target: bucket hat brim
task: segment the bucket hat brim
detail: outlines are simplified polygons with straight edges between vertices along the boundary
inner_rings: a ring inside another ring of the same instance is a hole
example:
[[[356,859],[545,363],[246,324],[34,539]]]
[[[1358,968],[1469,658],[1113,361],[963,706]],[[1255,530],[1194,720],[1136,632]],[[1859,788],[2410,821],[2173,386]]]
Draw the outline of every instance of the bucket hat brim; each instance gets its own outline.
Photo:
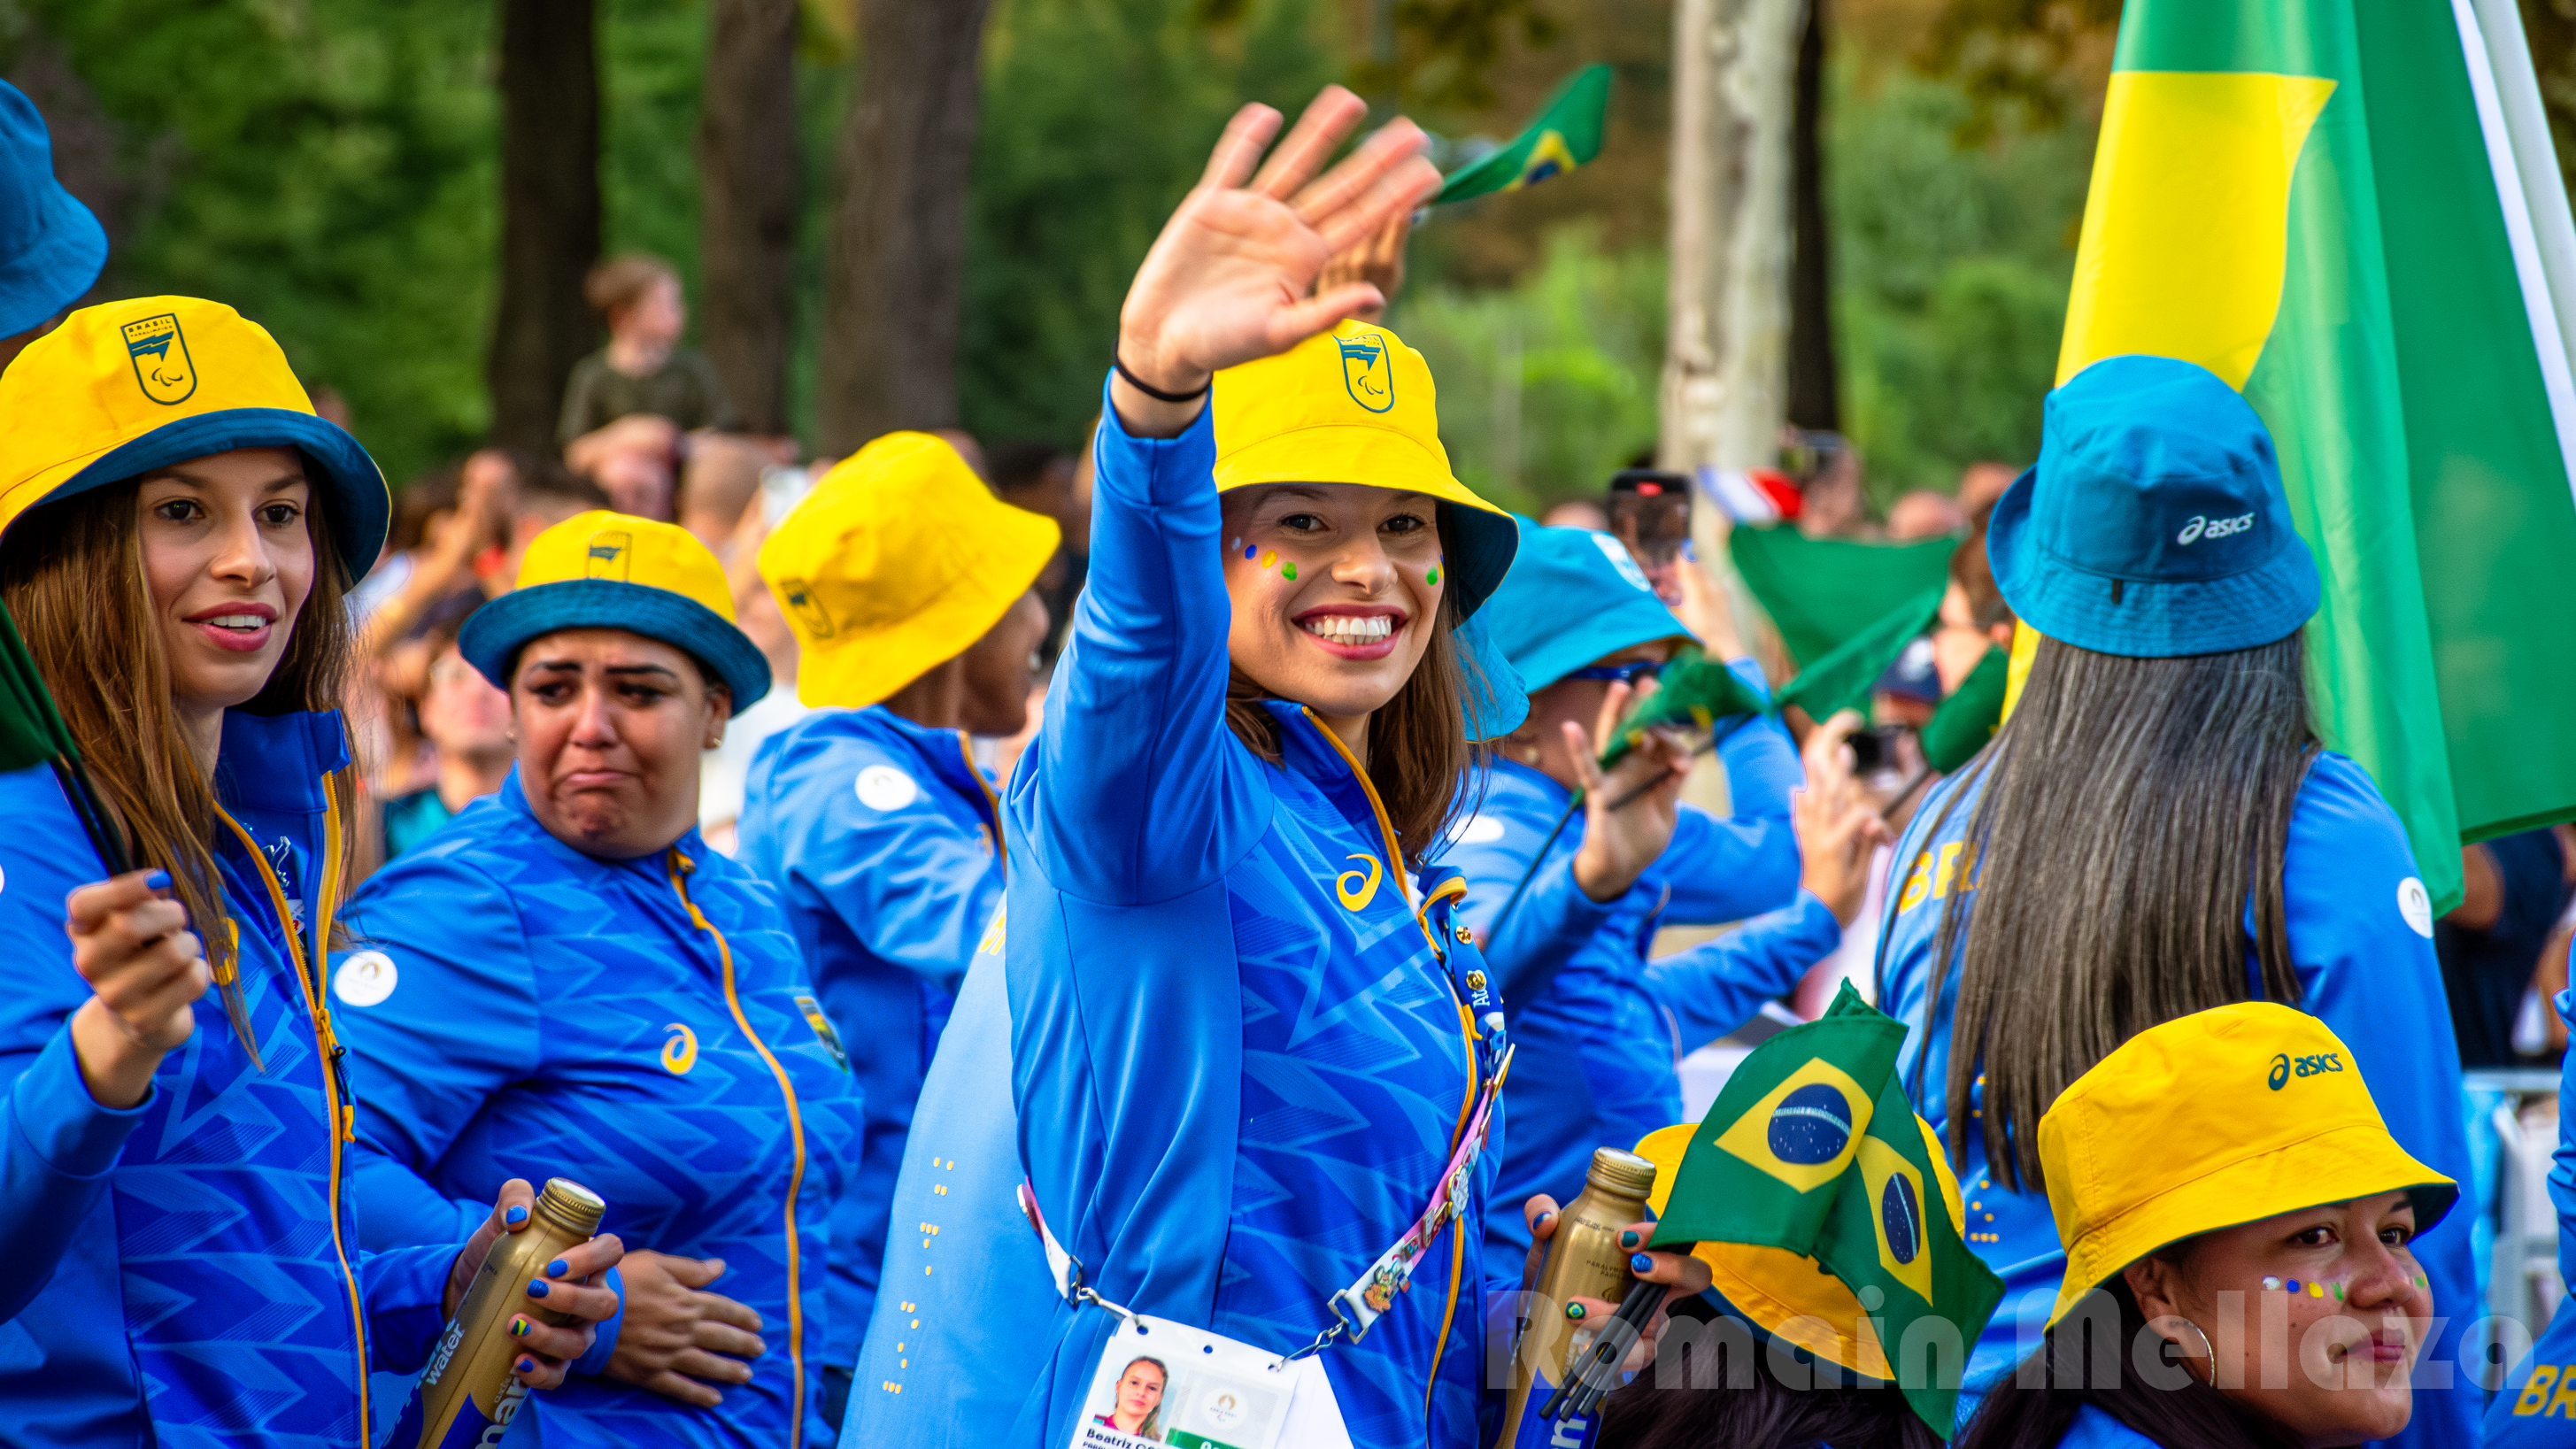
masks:
[[[160,468],[220,453],[252,447],[295,447],[320,476],[312,480],[326,493],[333,542],[353,582],[365,576],[376,563],[390,524],[390,500],[381,472],[356,439],[335,424],[306,411],[247,406],[180,417],[90,457],[69,459],[31,480],[45,489],[29,511]]]
[[[830,640],[803,639],[797,687],[800,702],[813,707],[861,707],[876,704],[977,643],[1032,586],[1058,548],[1061,531],[1051,518],[1019,509],[998,507],[982,521],[973,562],[938,595],[904,617],[876,629],[838,631]]]
[[[1995,505],[1988,523],[1987,552],[1997,587],[2016,616],[2044,636],[2098,653],[2137,658],[2164,658],[2232,652],[2270,644],[2297,632],[2318,609],[2322,585],[2306,541],[2291,531],[2287,545],[2258,566],[2221,578],[2186,581],[2118,580],[2049,554],[2031,526],[2038,469],[2025,469]]]
[[[31,330],[71,307],[97,282],[109,250],[103,227],[89,209],[57,184],[49,187],[42,205],[38,239],[29,249],[0,267],[0,337],[10,337]]]
[[[737,717],[768,693],[773,679],[767,660],[739,628],[699,602],[673,590],[609,579],[572,579],[534,585],[505,594],[474,611],[459,633],[458,646],[463,657],[497,688],[507,691],[517,656],[532,641],[568,629],[615,629],[680,648],[714,672],[731,694],[731,711]]]
[[[2223,1163],[2100,1224],[2066,1247],[2066,1271],[2048,1322],[2052,1327],[2086,1296],[2140,1259],[2183,1239],[2329,1203],[2341,1203],[2392,1191],[2409,1191],[2418,1212],[2417,1234],[2431,1229],[2458,1199],[2457,1183],[2426,1166],[2399,1148],[2383,1127],[2376,1124],[2334,1126],[2302,1140]]]

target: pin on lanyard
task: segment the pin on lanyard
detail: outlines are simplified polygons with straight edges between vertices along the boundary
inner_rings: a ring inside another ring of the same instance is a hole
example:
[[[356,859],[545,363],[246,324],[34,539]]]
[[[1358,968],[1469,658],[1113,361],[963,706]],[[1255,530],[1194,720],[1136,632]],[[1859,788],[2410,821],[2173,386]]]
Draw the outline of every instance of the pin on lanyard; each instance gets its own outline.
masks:
[[[1426,1206],[1409,1229],[1354,1281],[1325,1300],[1334,1320],[1307,1345],[1282,1357],[1273,1367],[1280,1367],[1321,1351],[1340,1337],[1356,1344],[1407,1287],[1418,1260],[1444,1226],[1463,1217],[1468,1202],[1470,1178],[1487,1142],[1493,1113],[1513,1055],[1513,1046],[1505,1045],[1491,1077],[1482,1086],[1471,1117]],[[1104,1298],[1083,1281],[1084,1265],[1062,1246],[1045,1223],[1030,1183],[1024,1179],[1017,1189],[1020,1209],[1038,1234],[1059,1295],[1069,1303],[1090,1302],[1126,1319],[1137,1317],[1133,1310]]]

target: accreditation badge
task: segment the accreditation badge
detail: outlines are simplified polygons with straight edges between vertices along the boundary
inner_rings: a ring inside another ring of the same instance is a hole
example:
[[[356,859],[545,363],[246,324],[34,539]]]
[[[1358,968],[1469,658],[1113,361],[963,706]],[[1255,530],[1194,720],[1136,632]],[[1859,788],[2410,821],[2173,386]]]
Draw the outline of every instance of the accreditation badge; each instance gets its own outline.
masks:
[[[1293,1359],[1177,1322],[1139,1314],[1126,1315],[1103,1348],[1069,1449],[1139,1449],[1159,1445],[1224,1449],[1351,1449],[1352,1443],[1321,1361],[1311,1356]]]

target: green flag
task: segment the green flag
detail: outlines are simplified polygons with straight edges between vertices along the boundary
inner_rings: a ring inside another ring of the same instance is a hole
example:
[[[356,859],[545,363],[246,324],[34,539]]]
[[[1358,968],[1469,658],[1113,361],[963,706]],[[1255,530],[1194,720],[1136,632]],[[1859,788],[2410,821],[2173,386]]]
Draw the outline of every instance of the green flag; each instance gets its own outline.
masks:
[[[1841,1288],[1814,1295],[1819,1317],[1831,1320],[1835,1298],[1854,1294],[1868,1316],[1851,1329],[1874,1342],[1862,1359],[1891,1370],[1910,1407],[1945,1438],[1955,1425],[1958,1385],[1966,1354],[2002,1295],[2003,1283],[1964,1245],[1964,1205],[1932,1132],[1911,1109],[1895,1067],[1904,1026],[1864,1003],[1847,983],[1819,1020],[1778,1033],[1738,1065],[1685,1150],[1653,1239],[1654,1245],[1715,1244],[1779,1250],[1809,1258]],[[1936,1338],[1947,1338],[1939,1352],[1917,1351]]]
[[[2576,329],[2576,234],[2512,0],[2355,6],[2340,0],[2131,0],[2122,18],[2078,255],[2058,379],[2106,356],[2145,352],[2197,361],[2240,389],[2273,433],[2294,521],[2316,555],[2325,597],[2308,634],[2312,690],[2327,743],[2363,763],[2403,821],[2437,912],[2459,900],[2459,842],[2576,816],[2576,752],[2540,748],[2534,722],[2576,716],[2576,603],[2563,574],[2576,549],[2576,399],[2567,340]]]
[[[1820,723],[1842,708],[1855,708],[1868,715],[1873,687],[1909,646],[1936,622],[1944,586],[1936,584],[1931,590],[1907,600],[1806,667],[1782,689],[1778,700],[1783,707],[1795,704]]]
[[[1598,759],[1604,770],[1618,763],[1652,728],[1671,727],[1708,732],[1720,718],[1761,714],[1769,706],[1721,660],[1704,655],[1694,647],[1684,646],[1659,675],[1659,686],[1630,713]]]
[[[1943,700],[1919,732],[1926,763],[1942,774],[1955,773],[1989,742],[2000,725],[2009,672],[2008,654],[2000,649],[1990,648],[1956,690]]]
[[[5,606],[0,606],[0,772],[22,770],[54,760],[58,754],[75,751],[29,654]]]
[[[1573,74],[1552,93],[1535,119],[1516,140],[1449,175],[1433,204],[1454,202],[1533,185],[1593,160],[1600,150],[1612,79],[1611,67],[1597,63]]]
[[[1731,530],[1728,550],[1739,574],[1778,630],[1792,658],[1802,667],[1820,659],[1919,595],[1944,585],[1953,539],[1894,544],[1808,538],[1791,526],[1753,527],[1739,525]]]

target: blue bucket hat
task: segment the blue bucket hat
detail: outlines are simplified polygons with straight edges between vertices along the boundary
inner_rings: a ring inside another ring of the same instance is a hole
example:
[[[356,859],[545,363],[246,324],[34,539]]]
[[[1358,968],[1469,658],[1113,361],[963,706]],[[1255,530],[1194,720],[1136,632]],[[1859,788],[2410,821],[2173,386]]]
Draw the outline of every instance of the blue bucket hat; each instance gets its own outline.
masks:
[[[2230,652],[2272,643],[2297,631],[2318,608],[2321,586],[2312,556],[2291,521],[2271,438],[2256,413],[2233,388],[2201,366],[2174,359],[2133,354],[2096,362],[2047,396],[2040,458],[1996,503],[1986,543],[1996,584],[2016,615],[2047,637],[2100,653],[2147,659]]]
[[[0,337],[15,336],[41,325],[84,295],[100,275],[107,253],[107,239],[95,216],[55,180],[49,131],[33,102],[15,87],[0,81]]]
[[[1619,540],[1605,533],[1544,526],[1515,515],[1521,541],[1509,573],[1476,616],[1529,691],[1541,690],[1603,656],[1659,639],[1690,639],[1689,631],[1656,596],[1648,579]]]

